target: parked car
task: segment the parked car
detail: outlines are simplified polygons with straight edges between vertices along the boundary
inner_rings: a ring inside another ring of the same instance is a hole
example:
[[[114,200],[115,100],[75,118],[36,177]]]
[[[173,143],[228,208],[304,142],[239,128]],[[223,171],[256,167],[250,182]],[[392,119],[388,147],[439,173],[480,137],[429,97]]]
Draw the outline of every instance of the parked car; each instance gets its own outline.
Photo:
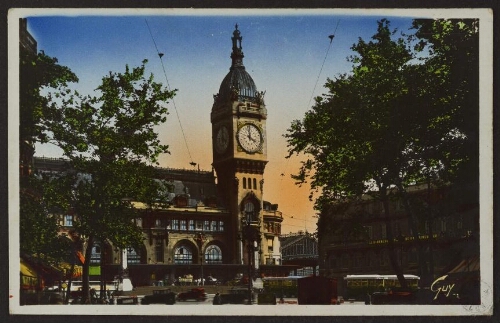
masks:
[[[331,303],[331,304],[335,305],[339,305],[344,303],[345,302],[343,296],[339,296],[332,298]]]
[[[212,276],[208,276],[205,282],[205,284],[210,285],[220,285],[221,282],[216,278]]]
[[[197,287],[199,288],[194,288],[188,291],[179,293],[177,296],[177,300],[180,301],[194,300],[199,301],[204,301],[207,299],[207,295],[205,292],[204,288]]]
[[[234,287],[229,290],[228,289],[228,294],[221,294],[220,296],[221,300],[221,304],[244,304],[248,303],[248,289],[246,288],[236,288]]]
[[[176,294],[169,289],[163,289],[159,290],[153,290],[153,294],[144,296],[141,301],[141,304],[147,305],[148,304],[166,304],[170,305],[175,304],[176,298]]]

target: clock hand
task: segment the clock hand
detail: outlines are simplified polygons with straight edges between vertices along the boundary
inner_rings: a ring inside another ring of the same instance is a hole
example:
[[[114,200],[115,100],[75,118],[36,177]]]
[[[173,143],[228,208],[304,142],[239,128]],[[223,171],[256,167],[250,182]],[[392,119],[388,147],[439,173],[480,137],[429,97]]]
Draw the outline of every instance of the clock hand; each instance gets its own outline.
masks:
[[[248,132],[248,139],[252,141],[256,141],[252,138],[250,128],[248,127],[247,126]]]

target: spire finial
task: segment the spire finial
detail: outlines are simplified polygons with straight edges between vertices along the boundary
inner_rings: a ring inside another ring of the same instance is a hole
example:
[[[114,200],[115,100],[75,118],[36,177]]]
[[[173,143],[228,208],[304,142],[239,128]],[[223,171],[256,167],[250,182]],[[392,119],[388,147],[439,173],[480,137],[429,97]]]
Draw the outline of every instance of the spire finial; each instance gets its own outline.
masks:
[[[242,37],[239,30],[238,29],[238,25],[236,22],[235,27],[235,29],[233,33],[232,42],[232,52],[231,56],[232,60],[232,65],[233,67],[238,66],[243,66],[242,60],[244,56],[242,50],[241,41],[242,43]]]

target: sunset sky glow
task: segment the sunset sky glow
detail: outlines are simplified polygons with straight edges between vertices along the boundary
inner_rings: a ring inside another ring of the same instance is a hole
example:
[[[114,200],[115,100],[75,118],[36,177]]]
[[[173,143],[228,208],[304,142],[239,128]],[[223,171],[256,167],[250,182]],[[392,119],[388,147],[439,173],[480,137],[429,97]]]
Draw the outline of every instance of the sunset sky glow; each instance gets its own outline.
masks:
[[[308,198],[310,191],[308,184],[298,187],[289,175],[298,171],[300,157],[284,158],[287,154],[286,140],[283,136],[293,120],[301,119],[314,102],[313,98],[326,92],[323,86],[327,79],[349,72],[352,65],[346,58],[353,54],[350,47],[361,38],[368,41],[376,31],[378,19],[388,18],[392,28],[397,28],[399,32],[408,32],[415,12],[385,10],[336,10],[224,10],[215,12],[211,10],[98,10],[82,11],[37,10],[19,16],[28,18],[28,29],[38,42],[38,49],[59,60],[59,64],[67,66],[81,79],[75,87],[80,93],[91,94],[108,71],[123,72],[126,64],[137,67],[144,59],[148,59],[147,73],[153,73],[156,80],[178,91],[173,101],[168,104],[170,114],[166,123],[158,128],[162,143],[169,145],[171,154],[160,157],[160,167],[193,169],[191,162],[197,163],[202,170],[211,170],[212,150],[210,115],[213,99],[231,64],[231,36],[236,23],[241,31],[245,68],[254,80],[259,91],[264,91],[267,110],[268,158],[269,162],[266,167],[264,199],[278,205],[284,216],[282,234],[301,230],[316,231],[316,221],[313,203]],[[37,145],[36,156],[60,157],[62,152],[50,145]],[[332,43],[328,36],[335,34]],[[160,59],[158,52],[165,54]]]

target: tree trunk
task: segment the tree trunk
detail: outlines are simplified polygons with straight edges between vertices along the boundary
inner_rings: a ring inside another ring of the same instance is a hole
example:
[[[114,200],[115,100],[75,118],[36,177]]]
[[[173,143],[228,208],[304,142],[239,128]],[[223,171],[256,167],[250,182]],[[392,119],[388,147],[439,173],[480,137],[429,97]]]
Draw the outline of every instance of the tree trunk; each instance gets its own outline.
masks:
[[[91,300],[90,296],[89,279],[89,270],[91,258],[93,244],[95,239],[91,235],[88,239],[87,245],[85,253],[85,260],[83,264],[82,277],[82,303],[85,304],[90,304],[90,300]]]
[[[408,216],[408,219],[414,241],[414,245],[416,246],[418,255],[418,277],[424,278],[428,276],[428,270],[427,263],[425,255],[424,248],[420,240],[418,222],[419,224],[418,217],[414,213],[410,206],[408,195],[406,191],[403,187],[401,183],[397,183],[397,187],[401,198],[406,212]],[[425,279],[420,282],[425,286]]]
[[[429,267],[429,272],[426,278],[426,283],[430,285],[434,279],[434,268],[433,247],[433,243],[434,239],[433,234],[433,219],[431,202],[431,191],[430,178],[428,178],[427,189],[427,196],[428,212],[427,216],[429,223],[428,251]]]
[[[72,249],[71,265],[70,270],[70,276],[69,276],[67,285],[66,290],[65,304],[68,304],[71,294],[71,289],[72,281],[74,273],[74,269],[76,260],[76,251],[74,246]]]
[[[388,201],[387,191],[385,187],[381,187],[380,190],[382,202],[384,209],[384,219],[386,227],[386,232],[388,243],[389,261],[390,259],[391,266],[396,274],[401,287],[407,290],[408,286],[404,276],[404,272],[403,274],[402,268],[397,260],[396,252],[395,248],[394,237],[392,230],[392,225],[390,217],[389,200]]]

